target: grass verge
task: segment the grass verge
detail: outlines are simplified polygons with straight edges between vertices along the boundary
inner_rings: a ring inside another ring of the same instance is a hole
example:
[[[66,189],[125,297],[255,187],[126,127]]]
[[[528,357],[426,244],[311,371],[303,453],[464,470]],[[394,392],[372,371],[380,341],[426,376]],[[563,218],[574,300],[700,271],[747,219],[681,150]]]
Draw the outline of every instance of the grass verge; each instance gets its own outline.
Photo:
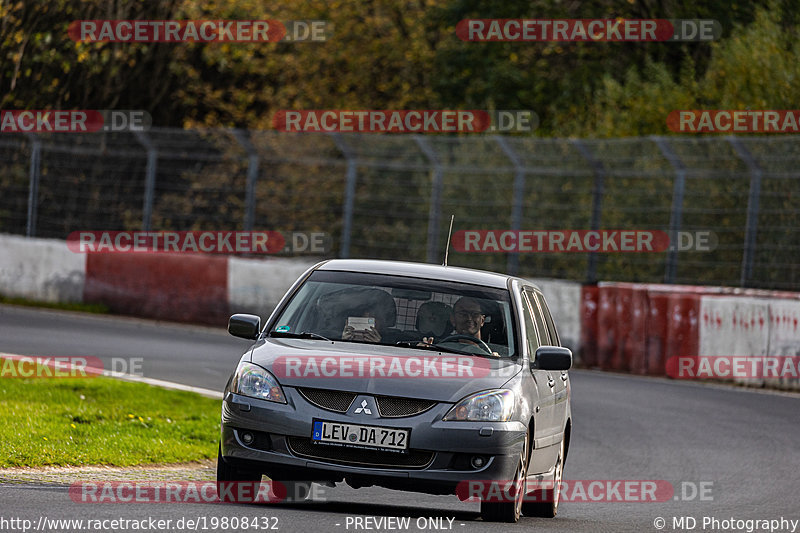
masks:
[[[47,302],[25,299],[27,298],[7,297],[0,294],[0,304],[6,304],[23,306],[61,310],[85,312],[99,314],[109,314],[109,308],[104,304],[69,303],[57,302]]]
[[[219,435],[220,401],[189,392],[170,390],[103,377],[34,379],[0,378],[0,467],[84,465],[95,464],[123,466],[153,463],[174,463],[216,458]]]

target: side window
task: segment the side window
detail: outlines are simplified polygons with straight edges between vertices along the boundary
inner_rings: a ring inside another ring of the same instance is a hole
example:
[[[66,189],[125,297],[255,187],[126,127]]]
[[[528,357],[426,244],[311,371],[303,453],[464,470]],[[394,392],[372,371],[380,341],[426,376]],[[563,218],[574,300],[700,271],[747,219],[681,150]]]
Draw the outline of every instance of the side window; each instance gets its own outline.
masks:
[[[536,299],[538,300],[539,306],[544,316],[550,335],[551,340],[553,343],[553,345],[561,346],[559,337],[557,331],[547,304],[543,295],[536,293]]]
[[[534,324],[532,315],[529,304],[526,297],[523,294],[521,299],[523,303],[522,308],[522,313],[525,325],[526,334],[525,341],[526,341],[530,359],[532,360],[536,350],[539,346],[539,342],[537,336],[536,326]]]
[[[542,317],[542,314],[535,299],[533,294],[527,290],[523,290],[533,315],[539,335],[540,345],[550,345],[552,344],[547,327]]]

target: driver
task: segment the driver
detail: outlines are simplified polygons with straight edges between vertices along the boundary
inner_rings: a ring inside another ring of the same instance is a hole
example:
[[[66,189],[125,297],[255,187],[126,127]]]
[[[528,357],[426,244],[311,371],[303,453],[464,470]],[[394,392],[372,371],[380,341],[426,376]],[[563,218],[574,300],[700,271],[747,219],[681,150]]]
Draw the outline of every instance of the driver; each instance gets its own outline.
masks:
[[[453,306],[453,310],[450,315],[450,321],[453,326],[455,331],[450,335],[462,335],[472,337],[478,340],[482,340],[481,335],[481,329],[485,322],[485,315],[478,300],[474,298],[465,296],[460,298]],[[424,337],[421,345],[433,345],[434,341],[434,337]],[[460,338],[457,342],[467,344],[476,345],[477,343],[468,339]],[[492,356],[499,357],[498,352],[491,352]]]
[[[485,322],[485,316],[478,301],[470,297],[461,297],[454,305],[450,320],[454,327],[456,334],[471,336],[481,340],[481,329]]]

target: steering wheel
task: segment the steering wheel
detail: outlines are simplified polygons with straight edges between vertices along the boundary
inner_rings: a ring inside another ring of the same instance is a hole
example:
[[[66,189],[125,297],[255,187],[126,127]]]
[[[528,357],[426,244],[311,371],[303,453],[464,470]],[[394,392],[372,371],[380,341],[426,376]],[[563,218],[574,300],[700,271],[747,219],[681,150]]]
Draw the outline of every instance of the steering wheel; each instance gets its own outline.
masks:
[[[493,355],[492,349],[482,340],[476,337],[468,335],[460,334],[454,334],[456,335],[451,335],[437,342],[436,344],[447,342],[453,340],[459,340],[463,339],[468,340],[474,343],[480,348],[487,352],[487,354]]]

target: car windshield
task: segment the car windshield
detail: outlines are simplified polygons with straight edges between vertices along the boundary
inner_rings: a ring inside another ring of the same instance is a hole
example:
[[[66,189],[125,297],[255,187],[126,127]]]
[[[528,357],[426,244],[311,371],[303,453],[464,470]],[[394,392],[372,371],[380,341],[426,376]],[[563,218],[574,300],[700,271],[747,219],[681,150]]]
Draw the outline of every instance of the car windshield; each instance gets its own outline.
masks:
[[[331,271],[315,271],[304,283],[285,306],[269,331],[271,336],[289,336],[296,334],[308,338],[324,337],[331,340],[425,348],[422,343],[446,350],[493,357],[515,357],[515,326],[508,290],[453,282],[387,275]]]

